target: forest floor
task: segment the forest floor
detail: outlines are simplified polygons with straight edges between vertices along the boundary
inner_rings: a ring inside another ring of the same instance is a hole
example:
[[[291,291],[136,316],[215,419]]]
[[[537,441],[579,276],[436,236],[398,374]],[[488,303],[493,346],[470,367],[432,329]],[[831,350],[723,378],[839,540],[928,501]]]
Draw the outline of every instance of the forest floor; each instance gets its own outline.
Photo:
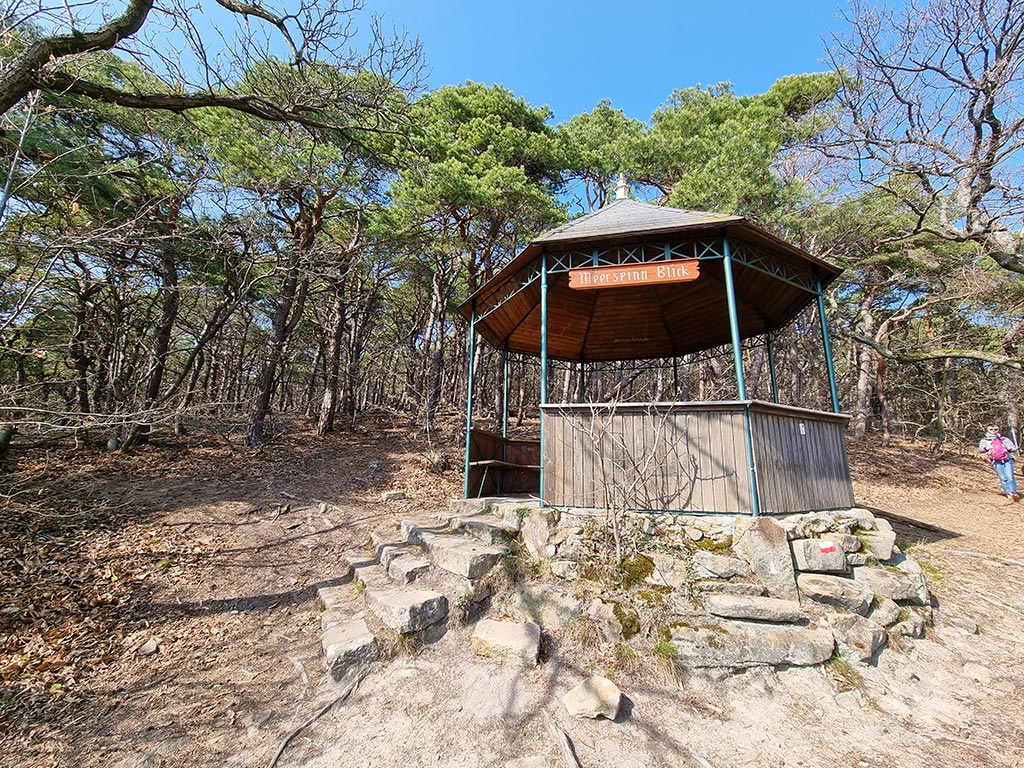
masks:
[[[370,531],[400,517],[442,511],[461,491],[461,462],[455,418],[429,445],[421,432],[380,417],[322,440],[306,424],[290,423],[287,437],[257,452],[241,447],[237,437],[197,429],[190,437],[161,439],[131,454],[14,447],[3,461],[0,524],[0,765],[138,768],[269,765],[283,739],[338,695],[323,672],[315,585],[336,578],[341,553],[363,546]],[[467,627],[452,628],[442,640],[378,666],[346,702],[337,704],[292,739],[278,766],[498,766],[523,755],[542,755],[550,766],[561,765],[547,724],[552,718],[569,735],[585,768],[647,766],[779,766],[885,768],[931,764],[1013,767],[1024,764],[1024,502],[1014,505],[997,493],[996,475],[970,450],[931,459],[921,445],[900,442],[893,447],[851,445],[856,499],[893,523],[904,546],[924,565],[942,617],[970,618],[982,628],[976,636],[941,621],[922,639],[882,652],[876,664],[845,675],[832,668],[765,670],[719,676],[672,674],[663,667],[617,671],[616,680],[627,698],[616,722],[571,720],[558,701],[588,670],[556,652],[532,671],[501,667],[469,653]],[[382,503],[381,493],[402,490],[407,499]],[[156,653],[139,653],[153,639]],[[441,456],[450,468],[437,473]]]

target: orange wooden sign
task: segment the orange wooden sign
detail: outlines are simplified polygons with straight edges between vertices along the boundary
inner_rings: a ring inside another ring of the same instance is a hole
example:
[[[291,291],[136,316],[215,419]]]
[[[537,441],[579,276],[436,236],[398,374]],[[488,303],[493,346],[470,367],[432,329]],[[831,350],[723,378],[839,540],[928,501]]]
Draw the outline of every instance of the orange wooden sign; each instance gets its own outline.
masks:
[[[573,269],[569,271],[569,288],[581,290],[693,281],[699,277],[699,263],[698,258],[666,261],[638,263]]]

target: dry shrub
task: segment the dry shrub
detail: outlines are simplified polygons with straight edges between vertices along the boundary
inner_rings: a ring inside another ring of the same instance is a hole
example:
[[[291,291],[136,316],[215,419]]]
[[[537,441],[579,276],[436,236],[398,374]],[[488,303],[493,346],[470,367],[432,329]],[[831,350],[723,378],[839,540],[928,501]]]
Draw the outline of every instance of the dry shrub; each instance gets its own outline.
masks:
[[[428,450],[419,456],[419,460],[424,469],[433,474],[441,475],[448,471],[452,468],[452,463],[448,456],[439,451],[433,450]]]

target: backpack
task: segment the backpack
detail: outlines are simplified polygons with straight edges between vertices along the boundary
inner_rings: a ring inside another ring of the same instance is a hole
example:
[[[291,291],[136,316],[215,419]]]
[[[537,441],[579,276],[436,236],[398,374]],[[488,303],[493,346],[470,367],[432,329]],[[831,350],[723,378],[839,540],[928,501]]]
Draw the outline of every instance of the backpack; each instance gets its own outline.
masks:
[[[1000,437],[996,437],[991,440],[990,448],[988,454],[991,461],[1003,461],[1007,459],[1009,454],[1001,438]]]

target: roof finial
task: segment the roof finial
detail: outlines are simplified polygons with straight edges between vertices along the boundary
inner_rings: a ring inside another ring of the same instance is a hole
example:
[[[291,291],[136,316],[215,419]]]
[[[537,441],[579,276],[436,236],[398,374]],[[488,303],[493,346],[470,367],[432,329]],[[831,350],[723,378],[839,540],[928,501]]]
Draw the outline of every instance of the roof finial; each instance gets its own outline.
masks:
[[[630,188],[624,173],[621,173],[617,176],[615,192],[615,200],[626,199],[630,198]]]

